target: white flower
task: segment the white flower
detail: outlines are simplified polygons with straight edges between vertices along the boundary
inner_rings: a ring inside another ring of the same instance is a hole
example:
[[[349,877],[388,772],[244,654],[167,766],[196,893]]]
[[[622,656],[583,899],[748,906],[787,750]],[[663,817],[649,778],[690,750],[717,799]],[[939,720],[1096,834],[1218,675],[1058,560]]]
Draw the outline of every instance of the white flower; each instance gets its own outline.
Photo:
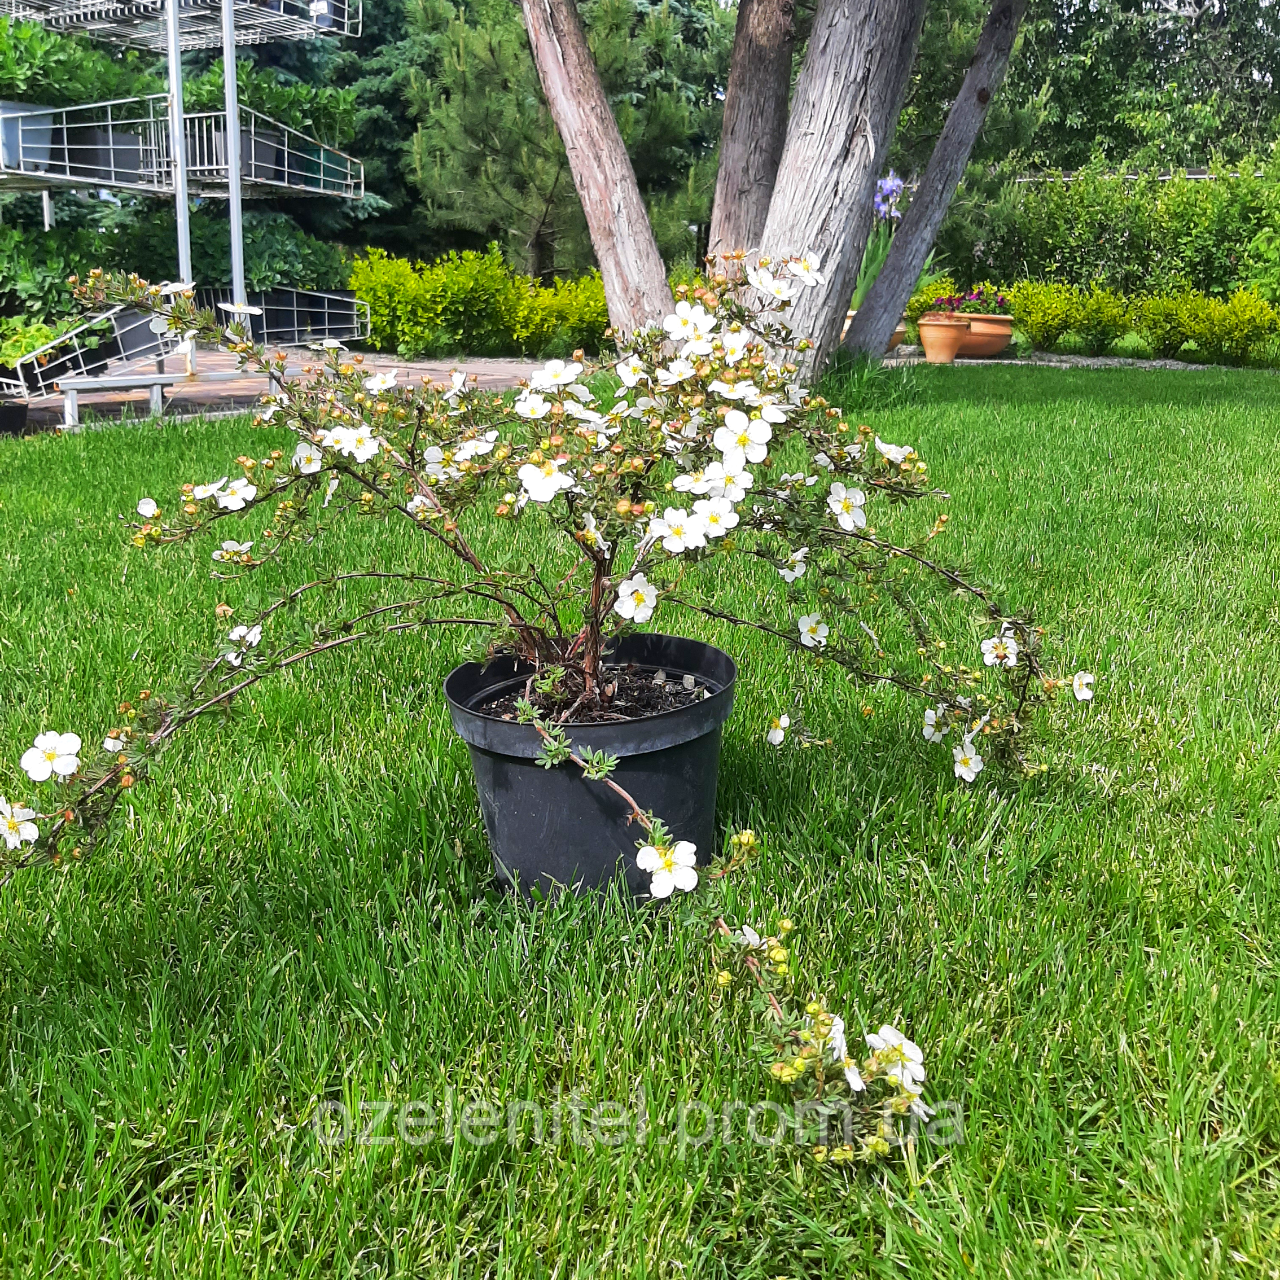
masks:
[[[791,583],[803,575],[806,569],[806,559],[809,548],[801,547],[790,555],[786,564],[779,568],[779,572],[786,582]]]
[[[733,366],[746,352],[748,347],[754,336],[748,329],[726,330],[721,336],[721,341],[723,346],[725,363]]]
[[[791,274],[808,287],[813,287],[823,283],[823,278],[819,270],[822,261],[817,255],[807,254],[795,259],[789,260],[786,265]]]
[[[254,316],[262,314],[263,307],[244,304],[221,302],[217,304],[219,309],[235,316],[243,316],[247,315]]]
[[[228,637],[229,642],[240,647],[224,652],[223,657],[230,665],[237,667],[241,665],[244,649],[256,647],[261,638],[261,625],[255,625],[251,628],[244,625],[239,625],[231,630]]]
[[[513,406],[515,412],[522,417],[535,420],[543,418],[550,412],[552,405],[539,394],[527,390],[516,401]]]
[[[587,545],[597,549],[607,556],[611,549],[611,545],[599,530],[594,515],[590,513],[585,513],[582,518],[584,527],[581,533],[581,541]]]
[[[764,949],[769,945],[768,940],[763,938],[750,926],[744,925],[740,931],[733,935],[734,940],[752,950]]]
[[[631,578],[621,581],[618,587],[618,596],[614,604],[614,609],[622,618],[643,624],[650,619],[655,609],[657,600],[657,589],[653,584],[649,583],[643,573],[638,573]]]
[[[21,758],[20,765],[32,780],[38,782],[44,781],[54,774],[64,780],[75,774],[80,766],[78,755],[81,745],[81,739],[73,733],[46,732],[36,737],[33,747],[27,750]]]
[[[769,728],[766,733],[766,739],[771,745],[780,746],[784,740],[790,723],[789,716],[784,715],[771,720]]]
[[[696,846],[690,841],[679,841],[669,849],[647,845],[641,848],[637,856],[638,869],[652,873],[650,893],[654,898],[667,898],[677,889],[686,892],[692,891],[698,883],[698,875],[696,869]]]
[[[164,315],[154,315],[149,323],[149,328],[151,332],[159,335],[164,335],[168,333],[171,327],[171,322],[169,317]]]
[[[672,554],[679,554],[688,549],[704,547],[706,543],[706,529],[701,517],[680,509],[668,507],[662,518],[651,517],[647,536],[661,538],[663,547]]]
[[[911,446],[899,446],[886,444],[877,435],[875,442],[877,450],[889,461],[895,464],[900,464],[916,453]]]
[[[109,737],[103,741],[103,750],[112,754],[117,754],[123,750],[125,746],[123,738]]]
[[[998,636],[983,641],[981,645],[985,665],[989,666],[1002,665],[1009,669],[1016,667],[1019,649],[1016,640],[1013,635],[1002,631]]]
[[[649,376],[642,361],[636,355],[632,354],[623,357],[623,359],[616,364],[615,369],[625,387],[634,388],[641,380],[649,382]]]
[[[967,782],[973,782],[984,766],[983,758],[977,754],[971,739],[964,738],[962,745],[953,748],[954,768],[955,776]]]
[[[690,304],[687,300],[676,303],[675,313],[664,317],[663,327],[672,341],[683,341],[689,339],[697,331],[709,329],[712,323],[711,319],[700,305]]]
[[[673,488],[680,492],[691,492],[695,494],[706,494],[712,486],[712,482],[707,477],[707,469],[696,469],[691,471],[677,475],[673,481]],[[720,467],[721,479],[723,476],[723,467]]]
[[[444,398],[451,404],[456,404],[460,396],[464,394],[467,375],[464,370],[450,370],[450,387]]]
[[[473,457],[485,455],[492,451],[499,434],[497,430],[492,430],[479,437],[463,441],[454,451],[454,462],[470,461]]]
[[[793,300],[798,294],[799,285],[794,279],[783,277],[775,277],[766,269],[748,270],[748,280],[752,285],[763,293],[779,301],[785,302]]]
[[[670,362],[668,367],[658,369],[656,375],[660,383],[664,386],[672,386],[691,377],[695,373],[694,366],[687,360],[680,357]]]
[[[708,465],[703,473],[704,490],[695,488],[694,492],[705,492],[714,497],[724,497],[734,504],[745,500],[746,490],[753,485],[753,475],[743,469],[735,469],[728,465],[739,461],[726,455],[725,463],[713,462]]]
[[[157,513],[159,508],[154,500],[149,497],[144,497],[138,503],[136,509],[138,514],[147,519],[153,518]]]
[[[323,502],[323,507],[327,508],[338,488],[340,483],[340,477],[336,475],[329,479],[326,489],[326,495]]]
[[[760,421],[752,421],[741,410],[731,409],[725,416],[724,425],[716,430],[713,439],[714,447],[726,455],[725,466],[731,470],[741,470],[741,463],[736,467],[730,467],[730,457],[742,457],[746,462],[761,463],[767,455],[767,446],[772,437],[772,428]]]
[[[253,500],[257,494],[257,488],[245,478],[239,478],[231,482],[225,491],[218,492],[215,496],[219,507],[226,510],[242,510],[248,502]]]
[[[825,470],[830,471],[834,469],[834,464],[829,456],[824,452],[817,452],[814,456],[813,460],[815,464]]]
[[[931,743],[939,743],[943,741],[949,729],[945,724],[939,729],[939,717],[943,714],[942,710],[927,709],[924,714],[924,721],[923,736]]]
[[[239,543],[229,540],[222,543],[221,548],[212,553],[212,560],[229,562],[234,561],[249,553],[253,544],[252,542]]]
[[[223,476],[219,481],[208,484],[194,486],[192,493],[193,500],[202,501],[216,494],[227,482],[227,477]]]
[[[841,482],[834,482],[831,487],[827,502],[829,508],[836,516],[839,526],[846,531],[851,531],[855,528],[866,527],[866,518],[864,509],[865,495],[860,489],[847,489]]]
[[[766,393],[759,393],[749,399],[749,404],[759,409],[761,417],[764,421],[779,424],[786,422],[787,407],[776,397]]]
[[[881,1064],[889,1067],[886,1076],[892,1083],[901,1083],[913,1092],[917,1092],[926,1078],[921,1049],[895,1028],[886,1024],[881,1026],[877,1033],[868,1033],[865,1038]]]
[[[546,362],[543,369],[530,378],[530,386],[538,390],[548,390],[574,383],[577,377],[583,370],[583,364],[557,359],[553,359]]]
[[[332,446],[344,455],[353,457],[357,463],[364,463],[377,454],[382,444],[382,440],[374,435],[364,426],[356,427],[340,427],[332,432]]]
[[[693,505],[694,514],[702,519],[704,533],[707,538],[715,538],[723,536],[739,524],[740,518],[734,510],[731,502],[724,496],[696,501]]]
[[[345,345],[338,339],[330,337],[323,339],[319,345],[319,349],[326,350],[346,350]]]
[[[406,505],[406,511],[410,514],[416,516],[418,512],[426,510],[429,505],[427,498],[421,494],[415,494]]]
[[[517,474],[530,499],[539,503],[550,502],[559,492],[573,487],[575,480],[573,474],[559,471],[562,464],[559,460],[548,460],[540,465],[527,463],[520,468]]]
[[[393,369],[388,371],[377,372],[364,379],[363,385],[368,392],[378,393],[395,387],[399,374],[398,370]]]
[[[757,388],[749,381],[734,383],[727,383],[721,380],[716,380],[708,384],[707,390],[716,393],[729,400],[736,400],[753,399],[759,394]]]
[[[22,842],[33,843],[38,837],[38,829],[32,820],[36,815],[34,811],[20,807],[12,809],[5,796],[0,796],[0,832],[10,850],[18,849]]]
[[[820,615],[816,612],[810,615],[803,615],[797,620],[802,644],[806,647],[815,648],[821,648],[826,646],[829,633],[828,625],[820,621]]]
[[[835,1015],[832,1019],[832,1025],[826,1039],[826,1047],[832,1054],[834,1061],[841,1062],[848,1056],[848,1052],[845,1033],[845,1024],[843,1018]]]
[[[1077,700],[1082,702],[1092,700],[1094,696],[1094,691],[1091,687],[1095,680],[1094,674],[1085,671],[1080,671],[1073,676],[1072,686],[1074,694]]]
[[[858,1068],[852,1058],[845,1058],[843,1064],[845,1080],[852,1091],[857,1092],[865,1091],[866,1086]]]
[[[322,455],[319,447],[304,441],[298,444],[292,461],[293,467],[302,474],[313,474],[321,469],[322,463]]]

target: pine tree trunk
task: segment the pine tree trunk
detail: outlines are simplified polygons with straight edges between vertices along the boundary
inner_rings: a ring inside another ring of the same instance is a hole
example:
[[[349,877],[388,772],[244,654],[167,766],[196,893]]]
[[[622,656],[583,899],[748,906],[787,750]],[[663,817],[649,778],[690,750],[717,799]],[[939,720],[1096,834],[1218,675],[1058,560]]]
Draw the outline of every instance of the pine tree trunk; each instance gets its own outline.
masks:
[[[824,285],[804,290],[790,313],[795,333],[815,343],[805,362],[806,374],[816,369],[837,345],[870,225],[870,207],[876,178],[886,158],[903,100],[923,18],[926,0],[820,0],[790,115],[786,142],[761,243],[761,255],[773,258],[808,252],[821,257]]]
[[[984,123],[991,99],[1002,82],[1027,0],[994,0],[961,88],[933,150],[920,183],[898,228],[882,269],[854,319],[844,343],[848,350],[882,355],[912,293]]]
[[[620,338],[658,322],[674,308],[665,270],[630,161],[591,54],[573,0],[522,0],[522,9],[534,59],[553,120],[564,145],[602,276],[611,323]]]
[[[717,181],[712,211],[709,252],[714,255],[757,249],[763,231],[786,136],[794,35],[794,0],[740,0],[725,99]]]

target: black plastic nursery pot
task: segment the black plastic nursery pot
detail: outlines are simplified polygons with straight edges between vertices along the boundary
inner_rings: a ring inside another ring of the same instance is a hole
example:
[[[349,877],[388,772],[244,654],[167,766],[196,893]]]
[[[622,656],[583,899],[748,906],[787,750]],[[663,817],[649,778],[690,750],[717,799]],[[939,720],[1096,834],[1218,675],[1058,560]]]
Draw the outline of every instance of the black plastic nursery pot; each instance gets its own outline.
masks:
[[[535,727],[484,713],[483,707],[524,686],[533,668],[509,656],[487,664],[467,663],[451,672],[444,685],[453,725],[468,745],[485,826],[499,879],[526,892],[559,884],[581,891],[601,886],[620,873],[635,894],[648,891],[649,875],[636,867],[637,841],[644,833],[637,822],[628,823],[628,805],[603,782],[589,780],[570,762],[549,770],[536,763],[542,741]],[[627,636],[606,653],[606,666],[635,665],[645,672],[663,670],[672,681],[691,675],[709,694],[690,705],[642,719],[564,726],[570,744],[619,757],[612,778],[646,811],[654,812],[668,827],[674,839],[694,842],[700,864],[714,856],[717,777],[723,725],[732,711],[737,668],[725,652],[692,639],[648,634]]]

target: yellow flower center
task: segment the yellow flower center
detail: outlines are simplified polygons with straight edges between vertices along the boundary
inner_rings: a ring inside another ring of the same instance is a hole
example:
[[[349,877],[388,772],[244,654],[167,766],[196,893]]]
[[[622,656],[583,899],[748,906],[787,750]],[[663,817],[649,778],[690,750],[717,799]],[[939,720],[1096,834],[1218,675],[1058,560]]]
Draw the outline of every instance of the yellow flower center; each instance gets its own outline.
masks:
[[[632,591],[633,602],[637,605],[643,604],[645,600],[645,595],[643,591],[638,589]]]
[[[54,762],[58,757],[57,752],[52,750],[47,750],[43,753],[47,761]]]

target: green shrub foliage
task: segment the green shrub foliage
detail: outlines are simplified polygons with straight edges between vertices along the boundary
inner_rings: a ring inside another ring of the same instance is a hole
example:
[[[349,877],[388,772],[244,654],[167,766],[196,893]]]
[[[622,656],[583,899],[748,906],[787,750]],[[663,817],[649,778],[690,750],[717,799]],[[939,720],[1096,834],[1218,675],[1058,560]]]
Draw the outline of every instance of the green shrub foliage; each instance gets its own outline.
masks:
[[[1008,182],[995,198],[975,202],[962,192],[939,238],[949,269],[963,287],[983,278],[1053,280],[1086,289],[1095,284],[1125,295],[1194,291],[1226,298],[1250,281],[1254,258],[1265,258],[1265,244],[1250,250],[1266,227],[1280,228],[1280,164],[1272,162],[1256,177],[1256,163],[1242,160],[1237,172],[1224,170],[1207,179],[1164,178],[1153,172],[1135,177],[1086,169],[1066,180]]]
[[[597,273],[545,287],[529,277],[512,272],[495,243],[485,252],[451,253],[430,264],[412,263],[375,249],[355,264],[350,284],[360,298],[370,304],[373,346],[394,351],[409,359],[458,354],[477,356],[529,355],[562,356],[578,349],[599,352],[608,323],[602,283]]]

